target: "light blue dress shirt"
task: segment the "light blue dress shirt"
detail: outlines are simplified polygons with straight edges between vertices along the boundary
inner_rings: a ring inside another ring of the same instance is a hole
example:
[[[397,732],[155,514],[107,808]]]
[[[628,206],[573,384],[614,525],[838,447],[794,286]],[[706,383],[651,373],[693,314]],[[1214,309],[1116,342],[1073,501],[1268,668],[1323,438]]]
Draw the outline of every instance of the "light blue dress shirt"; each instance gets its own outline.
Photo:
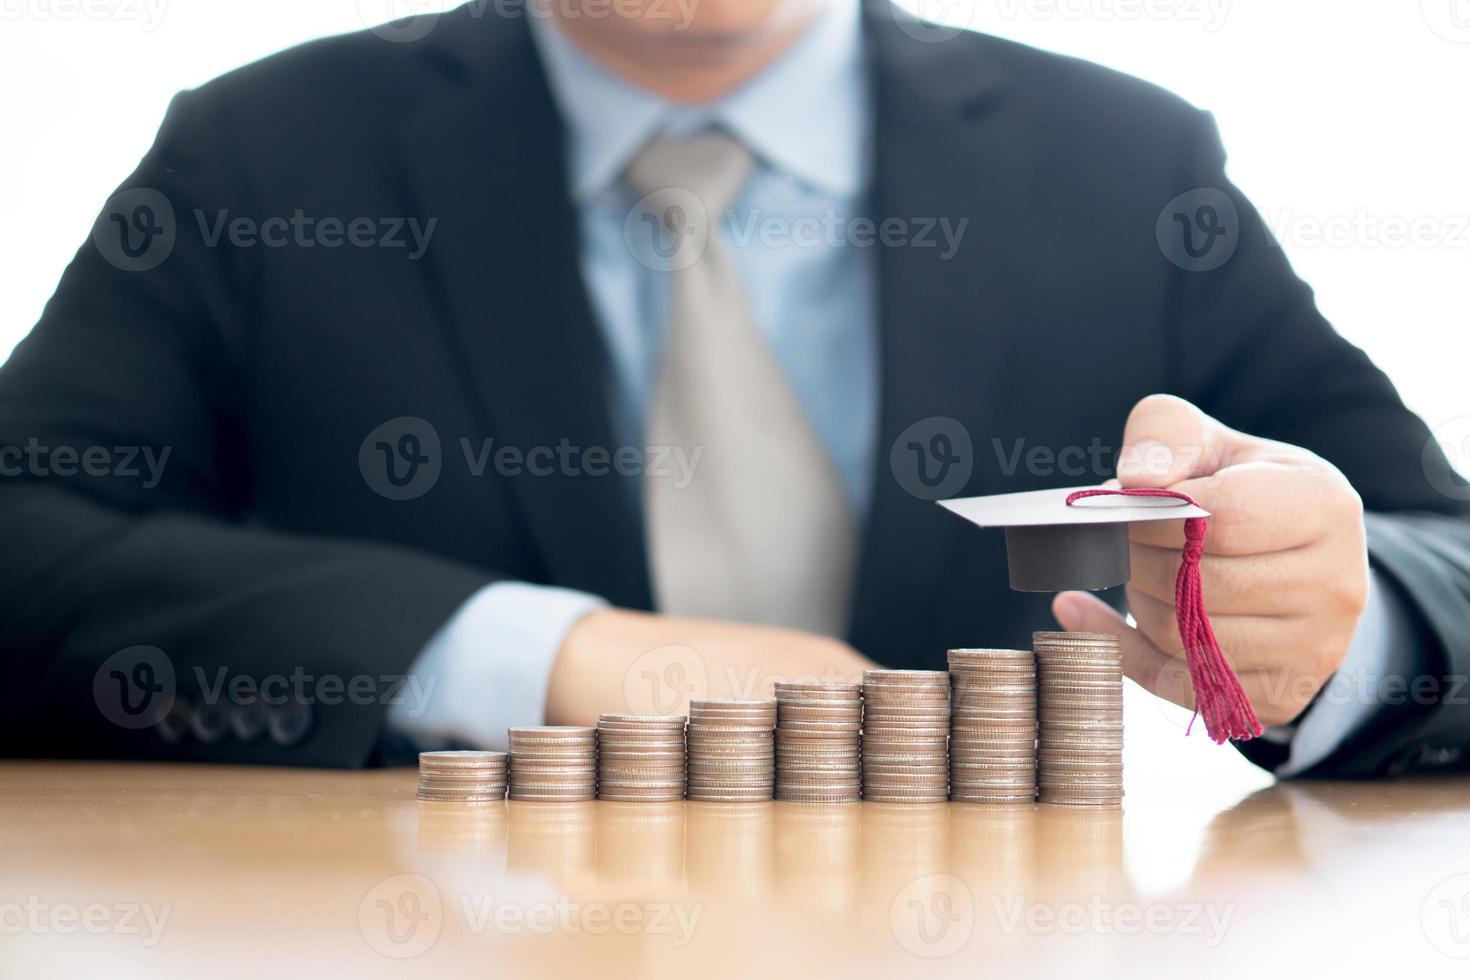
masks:
[[[747,184],[719,225],[754,317],[839,473],[853,514],[862,516],[868,508],[878,406],[876,255],[842,234],[847,219],[863,215],[871,169],[871,121],[857,0],[831,0],[828,9],[787,52],[738,90],[709,105],[678,105],[633,85],[596,65],[544,18],[530,18],[533,35],[568,132],[570,191],[580,219],[582,273],[616,371],[615,428],[624,445],[638,445],[666,336],[668,277],[637,261],[624,238],[624,226],[635,200],[622,183],[622,172],[652,137],[722,126],[745,143],[758,161]],[[521,583],[494,583],[470,598],[429,642],[409,671],[439,680],[427,705],[391,707],[389,725],[425,748],[459,741],[503,749],[508,727],[542,724],[551,668],[567,632],[587,613],[606,604],[601,598],[572,590]],[[1291,744],[1291,758],[1278,772],[1287,776],[1323,759],[1370,716],[1372,705],[1350,698],[1324,698],[1295,725],[1267,733]],[[1376,579],[1370,602],[1340,675],[1378,676],[1403,656],[1404,612]]]

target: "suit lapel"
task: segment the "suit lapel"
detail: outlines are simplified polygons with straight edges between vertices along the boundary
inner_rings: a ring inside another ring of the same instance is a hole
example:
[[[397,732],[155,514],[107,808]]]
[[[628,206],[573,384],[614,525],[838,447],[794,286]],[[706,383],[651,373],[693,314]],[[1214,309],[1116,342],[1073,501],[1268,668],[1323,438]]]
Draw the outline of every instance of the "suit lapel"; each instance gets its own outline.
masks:
[[[982,493],[984,433],[1003,407],[999,394],[1003,344],[1000,285],[986,277],[993,224],[1005,181],[986,166],[996,155],[985,145],[983,119],[1000,92],[993,66],[978,65],[966,40],[923,40],[926,29],[884,0],[867,5],[865,20],[875,112],[875,220],[897,220],[917,234],[926,220],[967,221],[958,253],[945,257],[943,246],[879,245],[881,404],[872,499],[848,636],[857,648],[889,665],[926,665],[932,658],[930,625],[938,622],[947,576],[953,577],[964,529],[932,501],[934,495],[914,480],[916,460],[908,443],[928,444],[943,418],[955,418],[974,441],[968,456],[969,478],[942,496]],[[940,473],[938,459],[929,458],[931,476]]]
[[[523,17],[473,18],[467,6],[445,16],[424,53],[432,62],[426,91],[404,130],[401,145],[409,193],[423,214],[439,218],[434,244],[425,257],[449,343],[461,360],[465,381],[495,442],[528,451],[533,447],[616,448],[609,412],[610,363],[579,272],[577,222],[567,194],[561,124]],[[552,476],[508,476],[547,581],[594,592],[619,605],[645,609],[651,604],[641,534],[629,476],[594,475],[553,464]]]

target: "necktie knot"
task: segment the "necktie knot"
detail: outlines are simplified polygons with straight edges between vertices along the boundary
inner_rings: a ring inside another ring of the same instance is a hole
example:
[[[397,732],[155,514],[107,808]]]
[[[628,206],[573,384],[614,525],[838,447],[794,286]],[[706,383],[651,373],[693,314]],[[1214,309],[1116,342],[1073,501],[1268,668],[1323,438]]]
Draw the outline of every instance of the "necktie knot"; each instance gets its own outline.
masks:
[[[674,190],[684,190],[695,196],[709,216],[715,216],[729,207],[746,182],[753,163],[749,150],[737,140],[723,132],[708,132],[688,137],[661,136],[648,143],[628,167],[626,179],[635,192],[643,196]]]

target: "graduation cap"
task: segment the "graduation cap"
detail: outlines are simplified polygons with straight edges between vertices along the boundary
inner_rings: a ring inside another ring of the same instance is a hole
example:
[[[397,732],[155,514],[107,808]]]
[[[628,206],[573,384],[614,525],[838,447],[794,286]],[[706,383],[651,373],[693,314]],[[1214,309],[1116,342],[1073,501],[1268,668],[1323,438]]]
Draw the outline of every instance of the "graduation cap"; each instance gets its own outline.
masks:
[[[1145,488],[1082,487],[1044,490],[938,501],[942,507],[982,528],[1004,528],[1011,589],[1021,591],[1097,590],[1122,585],[1131,578],[1128,525],[1137,522],[1184,519],[1185,545],[1176,585],[1175,607],[1195,695],[1197,714],[1204,718],[1208,734],[1217,742],[1248,739],[1261,734],[1261,726],[1220,647],[1206,613],[1199,569],[1209,513],[1182,491]]]

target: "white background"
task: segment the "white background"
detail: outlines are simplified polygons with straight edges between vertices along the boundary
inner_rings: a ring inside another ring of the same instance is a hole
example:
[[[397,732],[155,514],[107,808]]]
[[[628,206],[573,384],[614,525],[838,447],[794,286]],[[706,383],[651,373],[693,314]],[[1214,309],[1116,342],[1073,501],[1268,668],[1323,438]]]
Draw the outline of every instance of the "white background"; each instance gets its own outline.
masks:
[[[1464,460],[1470,400],[1465,381],[1470,332],[1470,0],[927,0],[904,0],[931,16],[1095,60],[1162,84],[1216,114],[1229,149],[1233,178],[1261,208],[1336,326],[1390,372],[1408,403],[1453,440],[1445,447]],[[5,191],[4,234],[0,236],[0,358],[28,331],[101,205],[146,150],[172,93],[297,42],[443,4],[410,5],[389,0],[84,0],[0,0],[0,185]],[[1129,785],[1134,804],[1159,807],[1146,825],[1150,849],[1184,844],[1198,828],[1170,825],[1165,778],[1174,766],[1218,772],[1222,804],[1264,780],[1230,750],[1179,737],[1178,715],[1159,708],[1134,689],[1129,696]],[[1416,245],[1387,242],[1395,226],[1414,221],[1430,240]],[[1341,234],[1328,244],[1311,232],[1325,223]]]

